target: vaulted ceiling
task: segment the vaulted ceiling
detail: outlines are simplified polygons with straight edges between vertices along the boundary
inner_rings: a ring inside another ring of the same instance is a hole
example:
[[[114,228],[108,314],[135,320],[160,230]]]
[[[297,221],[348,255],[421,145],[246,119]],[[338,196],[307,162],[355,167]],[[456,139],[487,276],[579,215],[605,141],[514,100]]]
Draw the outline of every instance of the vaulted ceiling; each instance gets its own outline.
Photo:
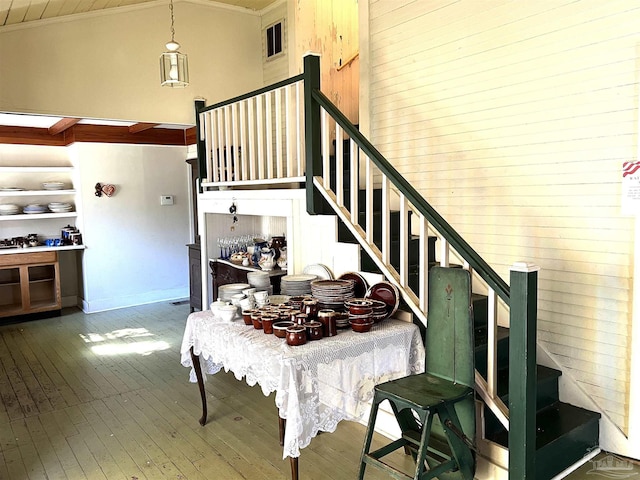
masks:
[[[66,145],[75,141],[99,141],[104,142],[182,145],[192,144],[195,140],[195,129],[189,125],[171,125],[60,117],[39,115],[27,115],[0,112],[0,143],[26,143],[48,145]],[[4,26],[11,26],[60,17],[83,14],[139,4],[151,3],[169,6],[169,0],[0,0],[0,29]],[[224,4],[252,10],[262,10],[278,0],[174,0],[174,3],[189,2],[204,4]]]
[[[0,0],[0,26],[14,25],[27,22],[79,14],[144,3],[169,4],[169,0]],[[277,0],[190,0],[199,3],[220,3],[255,10],[261,10]],[[174,0],[175,4],[185,0]]]

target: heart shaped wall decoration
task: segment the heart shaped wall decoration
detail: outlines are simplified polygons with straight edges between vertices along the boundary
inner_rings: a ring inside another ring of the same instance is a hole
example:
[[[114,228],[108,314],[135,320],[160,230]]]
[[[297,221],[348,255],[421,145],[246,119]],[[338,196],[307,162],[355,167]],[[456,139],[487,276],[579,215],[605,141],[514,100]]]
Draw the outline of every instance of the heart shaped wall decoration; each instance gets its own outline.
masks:
[[[116,191],[116,187],[114,185],[110,184],[104,184],[102,187],[102,191],[107,197],[111,197],[115,192]]]

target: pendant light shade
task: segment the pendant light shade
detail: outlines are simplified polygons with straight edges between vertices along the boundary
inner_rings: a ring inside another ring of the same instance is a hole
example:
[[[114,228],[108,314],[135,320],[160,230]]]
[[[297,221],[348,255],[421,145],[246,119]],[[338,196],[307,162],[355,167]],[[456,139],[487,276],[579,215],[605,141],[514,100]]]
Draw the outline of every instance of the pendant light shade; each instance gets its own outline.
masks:
[[[161,54],[160,59],[160,73],[162,86],[177,87],[186,87],[189,83],[188,64],[187,55],[179,52],[180,45],[174,39],[175,34],[174,27],[173,2],[174,1],[170,0],[171,28],[171,41],[166,44],[167,51]]]

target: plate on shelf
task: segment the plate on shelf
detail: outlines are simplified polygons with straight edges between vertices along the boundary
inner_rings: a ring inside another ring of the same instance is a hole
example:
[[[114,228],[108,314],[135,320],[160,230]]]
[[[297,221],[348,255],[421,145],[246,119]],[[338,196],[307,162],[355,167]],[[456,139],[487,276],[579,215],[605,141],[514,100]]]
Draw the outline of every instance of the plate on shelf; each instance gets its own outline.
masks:
[[[43,182],[42,185],[44,190],[60,190],[64,189],[65,184],[62,182]]]
[[[0,187],[0,192],[14,192],[23,191],[26,189],[19,187]]]
[[[343,280],[352,280],[354,283],[354,293],[355,297],[359,298],[363,298],[369,287],[367,282],[365,278],[360,274],[356,272],[346,272],[339,276],[338,279]]]
[[[324,265],[320,264],[313,264],[305,267],[302,274],[314,275],[321,280],[332,280],[335,278],[329,268]]]
[[[11,215],[15,214],[19,212],[19,206],[14,204],[4,204],[0,205],[0,215]]]
[[[28,205],[23,208],[23,212],[26,214],[38,214],[43,213],[47,211],[47,207],[44,206],[39,204],[31,204],[29,205]]]
[[[365,298],[381,301],[387,305],[386,314],[386,318],[391,317],[398,309],[400,297],[398,288],[389,282],[384,281],[375,284],[369,288],[364,297]]]
[[[48,204],[48,207],[51,212],[56,213],[61,213],[70,212],[73,208],[71,204],[62,202],[53,202]]]

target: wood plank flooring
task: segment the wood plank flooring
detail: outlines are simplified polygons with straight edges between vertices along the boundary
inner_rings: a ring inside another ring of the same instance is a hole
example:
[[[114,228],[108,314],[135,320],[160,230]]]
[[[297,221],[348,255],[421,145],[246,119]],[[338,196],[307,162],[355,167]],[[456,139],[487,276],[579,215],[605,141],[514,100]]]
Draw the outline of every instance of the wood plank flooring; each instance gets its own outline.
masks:
[[[229,374],[221,373],[211,377],[207,383],[210,422],[204,427],[199,426],[200,402],[197,386],[188,382],[189,370],[181,366],[179,351],[188,310],[185,304],[159,303],[87,315],[73,309],[67,310],[59,317],[0,326],[0,480],[63,479],[104,479],[108,480],[177,479],[183,480],[290,479],[289,460],[283,460],[278,440],[277,414],[273,395],[265,398],[258,387],[249,387]],[[335,433],[318,435],[302,453],[300,460],[300,479],[356,479],[365,427],[352,422],[342,422]],[[366,480],[384,478],[376,470],[368,468]],[[402,463],[408,460],[399,452],[394,461]]]

